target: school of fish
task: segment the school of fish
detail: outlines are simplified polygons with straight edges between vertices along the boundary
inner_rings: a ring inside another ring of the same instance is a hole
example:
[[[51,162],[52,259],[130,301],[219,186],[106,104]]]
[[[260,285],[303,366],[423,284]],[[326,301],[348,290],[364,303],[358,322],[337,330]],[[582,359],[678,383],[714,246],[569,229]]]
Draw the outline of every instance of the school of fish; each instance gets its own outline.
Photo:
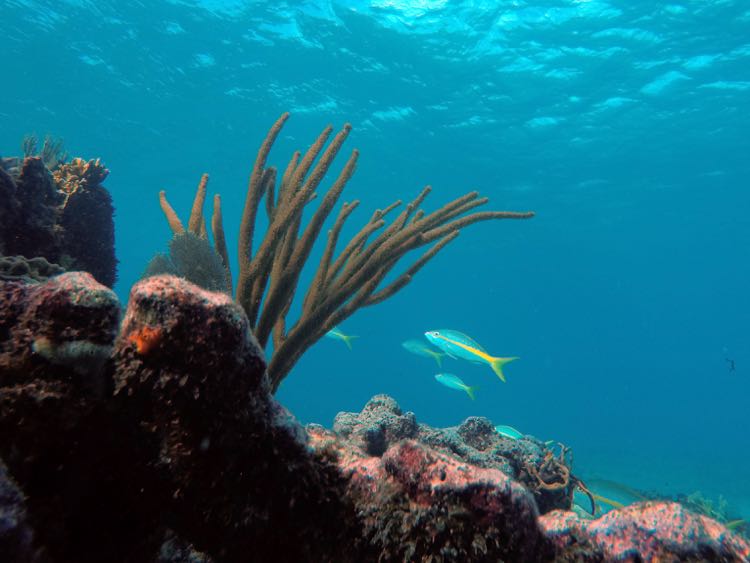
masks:
[[[401,344],[404,349],[416,355],[433,358],[440,369],[444,357],[460,360],[464,360],[477,364],[487,364],[502,382],[507,382],[503,369],[505,365],[520,358],[517,357],[504,357],[491,355],[476,341],[464,333],[451,329],[429,330],[423,334],[426,341],[414,339],[407,340]],[[434,376],[437,382],[451,389],[463,391],[473,400],[478,387],[468,385],[457,375],[449,373],[439,373]],[[351,351],[352,347],[351,341],[357,336],[347,335],[339,327],[334,327],[326,333],[327,337],[342,341]]]

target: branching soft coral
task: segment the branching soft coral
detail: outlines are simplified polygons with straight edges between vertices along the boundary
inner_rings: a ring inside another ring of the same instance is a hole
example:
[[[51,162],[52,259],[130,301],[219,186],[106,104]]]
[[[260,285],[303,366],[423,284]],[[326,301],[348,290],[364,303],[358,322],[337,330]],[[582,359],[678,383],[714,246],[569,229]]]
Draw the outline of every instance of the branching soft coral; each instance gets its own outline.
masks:
[[[246,311],[258,340],[264,348],[273,340],[273,354],[269,364],[269,376],[275,390],[302,354],[328,331],[361,308],[381,302],[402,289],[425,264],[458,235],[460,229],[478,221],[494,219],[525,219],[534,216],[531,212],[491,211],[468,213],[489,201],[473,191],[428,214],[419,208],[431,189],[427,187],[386,225],[386,218],[403,203],[399,200],[383,209],[378,209],[336,256],[338,239],[346,221],[358,205],[358,201],[343,204],[328,235],[315,277],[305,293],[301,315],[291,326],[287,327],[287,315],[298,288],[300,274],[325,223],[354,172],[359,153],[354,149],[334,182],[325,192],[308,223],[302,226],[303,209],[312,201],[351,129],[348,123],[328,142],[333,130],[328,126],[305,153],[295,152],[279,179],[276,167],[266,167],[268,154],[289,114],[283,114],[271,128],[260,149],[251,173],[243,212],[238,245],[239,274],[236,287],[236,299]],[[192,234],[207,237],[207,229],[203,208],[207,193],[208,176],[204,175],[199,184],[187,228]],[[216,194],[211,225],[216,251],[222,257],[230,287],[229,263],[222,222],[220,197]],[[386,277],[408,252],[431,244],[429,248],[391,283],[381,286]],[[162,191],[159,202],[172,230],[176,235],[186,230]],[[254,247],[257,215],[264,197],[268,226],[258,245]]]

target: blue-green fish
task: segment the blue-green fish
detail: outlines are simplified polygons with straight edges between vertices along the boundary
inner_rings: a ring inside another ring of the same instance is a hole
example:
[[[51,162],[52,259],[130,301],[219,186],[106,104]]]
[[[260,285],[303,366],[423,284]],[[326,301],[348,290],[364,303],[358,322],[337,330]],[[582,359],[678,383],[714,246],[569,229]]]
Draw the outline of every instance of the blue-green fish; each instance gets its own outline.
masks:
[[[434,358],[438,365],[438,367],[442,367],[442,359],[445,354],[436,350],[423,342],[415,339],[411,339],[402,343],[402,346],[408,351],[421,356]]]
[[[325,334],[327,337],[343,341],[351,351],[352,347],[351,340],[359,336],[348,335],[344,334],[338,327],[334,327]]]
[[[524,434],[523,434],[514,428],[507,425],[495,425],[495,431],[502,436],[514,440],[518,440],[524,437]]]
[[[476,342],[468,336],[460,332],[453,330],[442,329],[425,332],[425,336],[429,342],[443,351],[450,357],[463,359],[478,363],[485,363],[489,365],[500,379],[504,382],[506,381],[502,368],[505,364],[520,358],[517,357],[495,357],[490,355]]]
[[[474,392],[479,388],[466,385],[457,375],[442,373],[436,375],[435,374],[435,379],[440,383],[445,386],[453,389],[465,391],[473,401],[475,398]]]

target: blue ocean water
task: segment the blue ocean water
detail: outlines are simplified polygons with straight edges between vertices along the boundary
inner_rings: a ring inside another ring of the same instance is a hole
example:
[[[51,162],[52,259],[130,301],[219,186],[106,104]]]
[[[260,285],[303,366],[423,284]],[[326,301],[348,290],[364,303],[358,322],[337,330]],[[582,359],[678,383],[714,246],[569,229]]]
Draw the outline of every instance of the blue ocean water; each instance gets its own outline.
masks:
[[[187,214],[201,173],[211,173],[209,191],[222,193],[225,224],[232,258],[250,167],[267,129],[284,110],[292,113],[269,159],[282,168],[295,149],[306,149],[326,124],[354,126],[344,151],[361,149],[358,169],[343,198],[362,201],[345,234],[353,234],[375,208],[415,196],[426,183],[435,188],[424,206],[430,210],[474,188],[490,198],[489,209],[536,211],[534,220],[485,222],[467,228],[391,300],[353,315],[340,329],[359,336],[350,352],[339,340],[323,339],[300,361],[277,395],[302,421],[330,424],[337,411],[359,410],[372,394],[388,393],[423,422],[447,427],[475,414],[573,447],[576,472],[666,494],[700,492],[714,500],[724,496],[735,514],[750,518],[750,348],[747,337],[750,318],[750,157],[750,6],[742,0],[657,2],[615,0],[459,1],[432,0],[257,2],[232,0],[123,2],[0,0],[2,75],[0,83],[0,155],[18,155],[21,136],[31,132],[61,136],[72,155],[103,159],[111,172],[106,184],[115,199],[119,272],[117,290],[123,302],[154,252],[165,250],[170,234],[155,197],[162,188],[183,217]],[[522,357],[506,367],[508,382],[503,385],[487,366],[446,359],[445,369],[480,387],[475,401],[434,381],[435,363],[402,350],[401,342],[444,327],[469,334],[494,354]]]

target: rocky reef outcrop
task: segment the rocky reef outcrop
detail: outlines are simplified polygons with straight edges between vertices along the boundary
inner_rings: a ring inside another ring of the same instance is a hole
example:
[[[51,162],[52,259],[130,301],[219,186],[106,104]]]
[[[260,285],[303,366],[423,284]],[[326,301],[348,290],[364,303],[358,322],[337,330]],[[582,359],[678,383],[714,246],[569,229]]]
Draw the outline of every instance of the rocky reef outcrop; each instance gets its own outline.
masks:
[[[595,520],[582,519],[571,512],[554,511],[541,517],[539,521],[545,535],[555,546],[555,560],[574,562],[626,561],[735,562],[750,560],[750,544],[740,536],[730,533],[725,526],[710,518],[690,512],[681,505],[673,502],[647,501],[610,512]]]
[[[469,417],[460,426],[451,428],[434,428],[417,422],[415,414],[410,412],[404,413],[393,399],[385,395],[373,397],[359,413],[340,413],[334,421],[333,432],[346,440],[351,446],[374,456],[380,456],[391,446],[405,439],[414,440],[432,449],[438,450],[455,457],[464,463],[481,468],[497,469],[522,484],[534,497],[537,505],[542,513],[555,509],[569,509],[577,480],[571,476],[565,448],[555,454],[545,443],[527,435],[521,440],[515,440],[504,437],[497,433],[491,420],[480,417]]]
[[[116,280],[117,263],[114,245],[114,210],[110,194],[102,185],[109,172],[98,160],[85,161],[76,157],[67,163],[55,161],[53,170],[49,169],[42,156],[29,156],[25,158],[0,158],[0,256],[21,256],[29,259],[42,258],[67,270],[81,270],[89,272],[102,284],[112,287]]]
[[[143,561],[152,559],[167,538],[183,538],[220,561],[242,561],[251,553],[286,553],[294,560],[334,559],[346,511],[342,478],[334,466],[318,461],[306,447],[304,432],[269,394],[263,357],[241,308],[225,295],[206,292],[176,277],[153,277],[135,286],[120,330],[120,306],[114,294],[85,273],[65,273],[39,285],[0,281],[0,311],[0,456],[26,497],[25,506],[38,548],[52,561]]]
[[[386,395],[374,397],[360,413],[342,413],[330,430],[314,425],[304,428],[272,397],[264,360],[242,309],[223,293],[211,293],[173,276],[157,276],[140,282],[132,290],[124,318],[116,296],[87,273],[64,273],[41,283],[15,278],[0,280],[0,561],[523,561],[692,560],[745,561],[750,555],[750,544],[717,522],[671,503],[644,503],[611,512],[596,520],[584,520],[567,510],[575,482],[563,452],[556,454],[535,439],[509,440],[498,435],[486,419],[470,418],[457,428],[437,429],[421,424]]]

